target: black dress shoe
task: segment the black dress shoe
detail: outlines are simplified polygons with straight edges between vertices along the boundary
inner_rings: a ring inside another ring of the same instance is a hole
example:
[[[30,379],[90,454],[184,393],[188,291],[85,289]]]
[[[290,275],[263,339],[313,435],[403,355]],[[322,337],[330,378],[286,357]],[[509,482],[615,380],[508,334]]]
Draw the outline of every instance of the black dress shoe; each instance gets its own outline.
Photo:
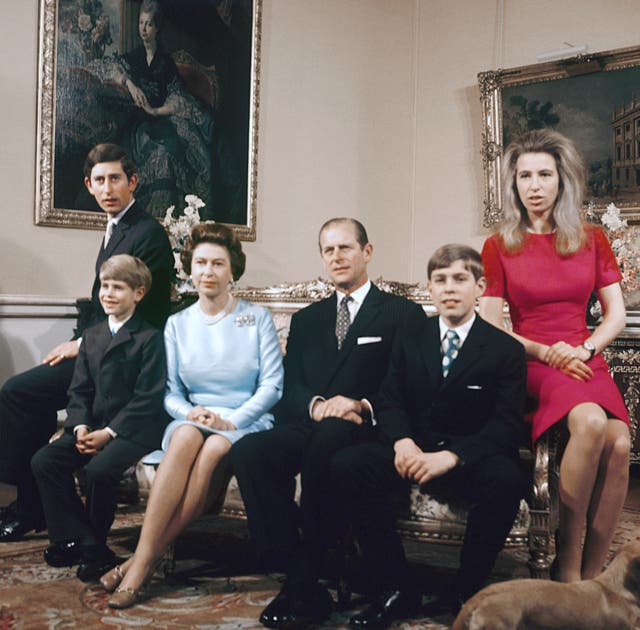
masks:
[[[385,628],[392,624],[395,620],[414,617],[420,612],[420,598],[416,593],[404,591],[396,590],[385,593],[383,596],[378,598],[362,611],[356,614],[350,619],[349,624],[352,628]]]
[[[82,549],[82,559],[76,573],[77,578],[84,582],[91,582],[98,581],[101,576],[119,563],[118,559],[112,550],[105,545],[85,545]]]
[[[45,529],[46,525],[44,522],[37,520],[33,520],[17,516],[13,519],[4,521],[0,526],[0,542],[10,542],[22,540],[24,535],[32,531],[41,531]]]
[[[302,591],[295,592],[285,586],[280,592],[263,611],[259,618],[260,623],[269,628],[280,628],[290,626],[297,626],[304,627],[313,623],[319,623],[331,614],[334,606],[333,600],[327,589],[319,585],[314,585],[313,587]]]
[[[44,559],[49,566],[56,567],[67,567],[76,565],[81,563],[83,558],[83,550],[80,541],[76,540],[73,540],[60,543],[54,543],[48,546],[44,552]]]
[[[422,607],[422,612],[424,616],[431,617],[435,617],[443,615],[450,615],[457,616],[464,602],[460,597],[453,595],[448,596],[434,597]]]

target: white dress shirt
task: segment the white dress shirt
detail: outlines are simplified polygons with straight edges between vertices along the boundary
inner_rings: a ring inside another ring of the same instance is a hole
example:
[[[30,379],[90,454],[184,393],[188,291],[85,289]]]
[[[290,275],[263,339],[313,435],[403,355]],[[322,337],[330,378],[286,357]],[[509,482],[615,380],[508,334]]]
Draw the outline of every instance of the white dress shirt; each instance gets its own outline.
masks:
[[[440,343],[442,349],[444,339],[448,330],[456,332],[459,338],[459,348],[461,348],[465,341],[475,320],[476,316],[474,312],[471,318],[467,322],[456,328],[450,328],[446,325],[441,316],[439,316]]]

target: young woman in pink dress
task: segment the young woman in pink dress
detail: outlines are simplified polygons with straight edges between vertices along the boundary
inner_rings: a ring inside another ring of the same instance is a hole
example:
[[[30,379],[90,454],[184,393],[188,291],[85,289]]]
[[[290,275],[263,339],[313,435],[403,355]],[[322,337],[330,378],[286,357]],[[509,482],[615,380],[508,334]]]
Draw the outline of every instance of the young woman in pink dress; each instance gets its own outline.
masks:
[[[572,141],[552,130],[538,130],[527,133],[508,147],[504,157],[504,221],[498,232],[486,240],[482,253],[488,287],[480,302],[480,315],[497,326],[503,326],[503,300],[509,305],[514,336],[524,344],[528,358],[528,390],[537,403],[529,418],[534,443],[552,424],[565,421],[570,436],[560,464],[559,528],[553,577],[562,582],[594,578],[602,569],[627,492],[630,442],[628,412],[601,353],[625,326],[625,310],[620,284],[621,274],[604,232],[582,221],[580,211],[586,175],[584,164]],[[591,332],[586,325],[587,301],[595,289],[605,313],[600,324]]]

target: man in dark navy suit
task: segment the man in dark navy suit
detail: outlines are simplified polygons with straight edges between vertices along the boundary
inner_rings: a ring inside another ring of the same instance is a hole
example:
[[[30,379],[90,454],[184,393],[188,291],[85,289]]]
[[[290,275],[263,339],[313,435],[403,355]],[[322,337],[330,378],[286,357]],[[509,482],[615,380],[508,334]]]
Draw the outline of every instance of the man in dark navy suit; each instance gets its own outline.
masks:
[[[99,270],[103,262],[115,254],[129,254],[140,258],[152,272],[152,288],[137,308],[141,317],[157,327],[162,327],[169,313],[170,301],[170,283],[173,267],[173,256],[168,238],[162,226],[134,201],[134,193],[138,180],[133,164],[123,149],[114,144],[99,144],[90,151],[84,166],[85,185],[108,216],[107,232],[97,257],[90,309],[80,315],[73,339],[58,345],[45,356],[41,365],[8,379],[0,391],[0,482],[17,485],[17,500],[0,513],[0,542],[19,540],[28,532],[43,529],[45,525],[40,499],[30,466],[30,460],[34,453],[45,444],[56,429],[57,411],[67,406],[67,395],[84,329],[107,318],[99,300]]]
[[[465,245],[445,245],[436,251],[428,263],[429,291],[440,316],[427,319],[418,331],[399,335],[394,345],[389,371],[384,379],[377,414],[381,434],[379,441],[355,446],[337,452],[330,465],[331,478],[341,497],[344,517],[352,523],[360,546],[373,600],[370,605],[351,619],[352,628],[383,628],[400,618],[453,611],[484,585],[515,518],[526,483],[519,467],[518,447],[524,440],[524,408],[526,385],[526,364],[524,347],[512,337],[476,316],[474,305],[485,289],[481,257],[475,250]],[[447,597],[433,600],[421,611],[419,592],[413,582],[395,526],[394,499],[408,492],[409,482],[415,482],[431,493],[452,493],[467,500],[470,505],[460,567]]]
[[[354,219],[338,218],[325,222],[319,233],[320,252],[327,272],[336,287],[335,294],[301,310],[292,317],[285,361],[284,391],[273,430],[246,436],[232,448],[232,460],[247,512],[250,531],[260,559],[265,567],[284,566],[289,574],[281,592],[262,613],[260,620],[263,625],[273,627],[322,619],[331,610],[331,599],[327,591],[318,586],[318,568],[325,543],[334,537],[336,521],[331,516],[332,489],[327,486],[328,464],[334,452],[346,446],[373,439],[376,407],[379,387],[386,370],[394,338],[399,331],[419,324],[425,317],[423,309],[407,299],[380,291],[368,278],[367,269],[373,249],[362,224]],[[293,500],[294,477],[301,472],[302,492],[300,514]],[[304,545],[299,536],[299,526],[303,531]]]

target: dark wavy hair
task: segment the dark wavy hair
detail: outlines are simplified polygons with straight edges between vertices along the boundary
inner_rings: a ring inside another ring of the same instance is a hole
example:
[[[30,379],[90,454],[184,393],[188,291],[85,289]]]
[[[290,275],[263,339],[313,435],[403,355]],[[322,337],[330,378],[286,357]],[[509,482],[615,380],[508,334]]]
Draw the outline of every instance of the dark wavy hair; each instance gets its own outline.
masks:
[[[197,246],[203,243],[211,243],[224,247],[227,251],[229,255],[232,275],[234,280],[238,280],[243,274],[245,269],[246,257],[242,249],[241,243],[237,235],[228,227],[222,224],[214,223],[200,223],[193,226],[190,233],[180,254],[181,261],[184,269],[187,274],[191,274],[191,264],[194,251]]]
[[[91,178],[91,171],[96,164],[108,162],[120,162],[129,182],[136,171],[136,167],[127,153],[121,146],[110,143],[103,143],[95,146],[90,150],[86,158],[83,169],[84,176],[89,179]]]

